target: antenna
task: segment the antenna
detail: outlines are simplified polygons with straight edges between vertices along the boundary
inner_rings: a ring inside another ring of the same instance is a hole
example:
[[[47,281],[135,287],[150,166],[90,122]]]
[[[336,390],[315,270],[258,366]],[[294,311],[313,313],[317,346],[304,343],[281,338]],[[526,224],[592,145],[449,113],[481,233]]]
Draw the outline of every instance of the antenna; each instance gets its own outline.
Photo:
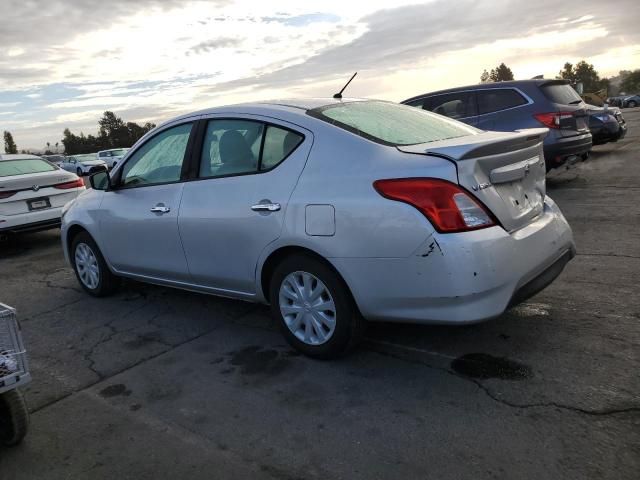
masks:
[[[355,72],[351,78],[349,80],[339,92],[333,95],[333,98],[336,99],[342,99],[342,94],[347,87],[355,77],[356,76],[358,72]]]

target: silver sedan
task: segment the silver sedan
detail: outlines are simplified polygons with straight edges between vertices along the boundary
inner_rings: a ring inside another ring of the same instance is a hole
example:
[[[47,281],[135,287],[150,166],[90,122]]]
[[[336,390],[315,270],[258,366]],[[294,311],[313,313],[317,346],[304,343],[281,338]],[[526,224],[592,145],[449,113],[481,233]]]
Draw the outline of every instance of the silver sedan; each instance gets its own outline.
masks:
[[[175,118],[144,136],[110,175],[103,171],[91,177],[92,189],[72,203],[63,214],[62,239],[64,251],[84,290],[99,297],[114,292],[120,277],[268,304],[291,345],[312,357],[329,358],[343,354],[356,344],[367,320],[455,324],[473,323],[493,318],[552,283],[575,253],[571,229],[555,203],[545,194],[545,165],[541,146],[547,129],[531,129],[512,133],[486,132],[426,111],[382,101],[317,99],[248,104],[210,109]]]

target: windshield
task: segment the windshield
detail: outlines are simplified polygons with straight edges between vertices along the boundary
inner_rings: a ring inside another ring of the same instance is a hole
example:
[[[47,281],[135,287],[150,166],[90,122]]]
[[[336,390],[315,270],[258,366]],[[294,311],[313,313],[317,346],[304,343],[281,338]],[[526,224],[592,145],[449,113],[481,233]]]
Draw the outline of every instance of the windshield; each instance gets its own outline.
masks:
[[[431,142],[477,134],[480,130],[462,123],[413,107],[380,101],[355,101],[331,105],[310,110],[308,114],[368,139],[382,144],[395,146],[408,145]]]
[[[17,159],[15,160],[8,160],[0,161],[0,177],[4,177],[37,173],[56,170],[56,167],[45,161],[40,159]]]
[[[549,84],[541,87],[543,94],[552,102],[557,104],[566,105],[577,104],[581,102],[582,100],[578,93],[568,84]]]

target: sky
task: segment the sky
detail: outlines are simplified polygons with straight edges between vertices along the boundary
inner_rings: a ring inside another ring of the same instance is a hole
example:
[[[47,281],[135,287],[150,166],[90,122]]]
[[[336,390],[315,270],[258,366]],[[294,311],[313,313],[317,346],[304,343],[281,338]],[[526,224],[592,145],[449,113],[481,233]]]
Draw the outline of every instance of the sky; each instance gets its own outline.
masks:
[[[421,2],[403,0],[354,2],[339,0],[271,0],[267,1],[221,0],[0,0],[2,11],[0,26],[0,130],[10,130],[19,149],[41,149],[60,141],[65,127],[76,133],[97,134],[97,120],[109,109],[127,121],[160,123],[176,115],[208,107],[258,100],[297,97],[331,97],[356,70],[359,74],[346,91],[347,96],[377,98],[396,101],[438,89],[477,83],[482,72],[505,62],[520,80],[541,74],[552,79],[567,61],[574,63],[586,58],[604,77],[640,67],[640,3],[636,0],[586,0],[576,3],[551,0],[433,0]]]

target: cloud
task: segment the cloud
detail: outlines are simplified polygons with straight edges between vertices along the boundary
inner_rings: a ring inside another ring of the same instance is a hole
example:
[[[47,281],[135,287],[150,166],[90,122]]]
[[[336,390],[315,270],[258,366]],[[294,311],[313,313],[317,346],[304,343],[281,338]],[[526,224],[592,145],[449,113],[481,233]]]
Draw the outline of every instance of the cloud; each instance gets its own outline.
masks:
[[[208,53],[220,49],[225,48],[229,48],[238,46],[242,44],[242,39],[229,37],[220,37],[214,39],[201,42],[191,47],[190,51],[196,54]]]
[[[318,12],[319,13],[313,13],[297,15],[280,14],[279,16],[265,16],[260,18],[261,21],[267,23],[276,22],[288,26],[301,27],[309,25],[313,23],[326,22],[333,23],[337,22],[341,19],[338,15]]]

